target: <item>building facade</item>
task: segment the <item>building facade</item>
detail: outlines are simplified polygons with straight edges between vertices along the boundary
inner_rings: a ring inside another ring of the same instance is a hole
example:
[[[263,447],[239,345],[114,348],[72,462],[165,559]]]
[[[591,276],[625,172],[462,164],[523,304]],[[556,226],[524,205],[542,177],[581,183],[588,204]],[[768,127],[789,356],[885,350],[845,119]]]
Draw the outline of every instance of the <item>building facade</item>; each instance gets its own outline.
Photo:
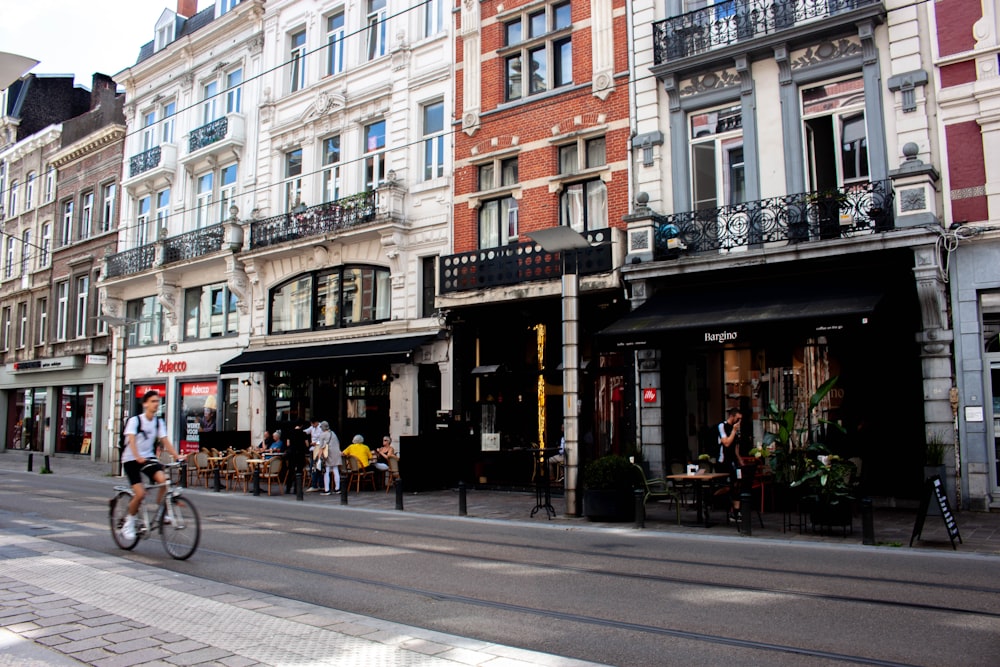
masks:
[[[629,252],[623,272],[634,311],[606,331],[610,346],[633,352],[643,397],[638,420],[644,456],[655,472],[668,471],[706,454],[717,456],[716,428],[728,408],[740,408],[753,427],[742,429],[742,453],[763,442],[767,405],[798,408],[802,427],[821,418],[840,424],[822,436],[836,453],[861,460],[861,481],[872,495],[915,498],[921,491],[924,440],[933,432],[953,444],[951,346],[944,275],[935,244],[942,234],[933,88],[927,86],[931,60],[929,6],[870,0],[769,3],[764,12],[754,3],[671,2],[632,2],[634,54],[632,170],[635,205],[628,218]],[[808,419],[808,399],[825,380],[836,375],[838,384]],[[948,489],[954,494],[954,463]]]

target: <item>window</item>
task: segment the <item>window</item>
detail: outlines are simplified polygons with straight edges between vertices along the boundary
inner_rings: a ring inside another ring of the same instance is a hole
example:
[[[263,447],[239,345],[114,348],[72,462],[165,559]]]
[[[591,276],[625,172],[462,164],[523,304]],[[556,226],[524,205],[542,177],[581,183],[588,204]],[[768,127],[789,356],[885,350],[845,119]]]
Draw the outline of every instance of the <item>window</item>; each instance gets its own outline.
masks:
[[[202,125],[206,125],[212,122],[218,118],[217,112],[218,106],[217,102],[218,86],[217,82],[213,81],[203,85],[202,106],[202,117],[201,121]]]
[[[559,174],[575,174],[582,170],[606,166],[606,150],[604,137],[599,137],[586,140],[579,140],[571,144],[559,146]]]
[[[0,342],[3,350],[9,350],[11,341],[10,337],[11,333],[11,306],[5,306],[2,310],[2,314],[0,314]]]
[[[502,187],[512,187],[518,183],[518,157],[513,157],[494,161],[478,166],[478,189],[483,192]],[[499,180],[496,177],[498,170],[500,175]]]
[[[69,281],[60,281],[56,286],[57,307],[56,336],[56,341],[65,341],[67,336],[67,324],[69,300]]]
[[[445,29],[445,4],[444,0],[428,0],[424,6],[423,37],[430,37],[436,35]]]
[[[226,97],[226,107],[227,113],[241,113],[242,91],[242,69],[237,69],[227,74],[226,81],[226,86],[227,90]]]
[[[196,202],[196,228],[200,229],[208,225],[211,217],[214,186],[214,172],[208,172],[197,177]]]
[[[560,225],[568,226],[581,233],[590,230],[608,228],[607,191],[605,183],[599,178],[582,183],[576,183],[565,186],[560,198]]]
[[[384,120],[366,126],[364,131],[365,147],[365,169],[364,182],[367,190],[375,190],[385,178],[384,150],[386,143],[386,124]]]
[[[34,195],[36,175],[34,172],[28,172],[25,182],[24,210],[30,210],[34,205]]]
[[[23,276],[27,275],[31,267],[30,265],[32,242],[30,229],[27,229],[22,232],[21,243],[21,261],[20,274]]]
[[[11,278],[14,272],[15,258],[15,237],[11,236],[7,236],[4,270],[4,278]]]
[[[234,9],[240,0],[220,0],[219,11],[220,16],[233,9]]]
[[[368,28],[367,51],[367,59],[372,60],[378,57],[385,55],[386,43],[386,0],[368,0],[368,5],[367,24]]]
[[[340,136],[328,137],[323,142],[323,161],[322,182],[323,202],[331,202],[340,198]]]
[[[235,203],[236,186],[237,178],[237,164],[234,164],[223,167],[220,172],[220,212],[219,221],[228,219],[230,215],[229,210]]]
[[[46,202],[52,201],[55,191],[55,179],[56,173],[54,167],[49,166],[46,172],[44,197]]]
[[[344,47],[345,31],[344,12],[339,12],[327,18],[327,75],[336,75],[344,71]]]
[[[305,30],[291,35],[290,40],[290,52],[289,56],[290,76],[290,92],[295,92],[303,88],[305,84],[305,62],[306,48],[305,46],[306,34]]]
[[[38,326],[36,338],[36,344],[41,345],[46,342],[47,334],[47,298],[40,298],[37,302]]]
[[[695,210],[707,210],[744,202],[746,195],[743,150],[741,106],[736,105],[715,110],[690,114],[690,130],[692,199]]]
[[[87,335],[87,324],[89,313],[89,276],[81,276],[76,279],[76,302],[75,333],[75,338],[85,338]]]
[[[114,227],[114,214],[116,195],[116,184],[112,183],[101,186],[102,197],[101,232],[106,232],[111,231]]]
[[[18,182],[16,179],[12,179],[9,188],[9,196],[8,217],[14,217],[17,215],[18,197]]]
[[[155,226],[157,233],[164,228],[168,228],[170,214],[169,205],[171,190],[168,188],[157,193],[156,197]]]
[[[429,317],[437,314],[438,310],[435,305],[436,287],[436,257],[431,256],[421,258],[421,302],[420,317]]]
[[[864,82],[860,76],[852,79],[823,84],[802,90],[802,113],[805,130],[804,135],[810,190],[828,190],[859,182],[866,182],[869,177],[866,124],[864,109]]]
[[[151,242],[150,223],[150,210],[151,200],[150,196],[146,196],[138,200],[137,205],[136,232],[135,230],[136,247],[145,245]]]
[[[479,248],[491,248],[515,242],[518,237],[518,201],[512,197],[505,197],[500,199],[485,201],[480,205],[479,214]]]
[[[289,211],[293,208],[301,203],[302,187],[302,149],[298,148],[285,154],[285,185],[284,200],[285,210]]]
[[[163,105],[162,110],[162,143],[168,144],[174,142],[174,131],[176,108],[176,102],[171,101]]]
[[[42,225],[41,232],[41,243],[39,259],[39,263],[40,267],[44,267],[48,266],[50,258],[51,240],[52,231],[51,224],[47,222]]]
[[[187,290],[185,294],[185,331],[184,335],[186,340],[213,338],[238,334],[238,313],[236,296],[230,292],[225,283],[214,284]]]
[[[74,219],[74,203],[71,199],[63,203],[62,226],[60,240],[60,246],[68,245],[72,240],[72,234]]]
[[[145,298],[129,301],[126,306],[126,318],[136,323],[128,325],[128,348],[161,344],[163,342],[162,309],[154,295]]]
[[[423,179],[428,180],[441,177],[444,173],[444,102],[436,102],[423,106],[422,113],[424,158],[423,163]]]
[[[156,135],[156,111],[147,112],[143,117],[142,142],[142,150],[147,151],[157,146]]]
[[[519,99],[525,96],[540,93],[572,83],[572,46],[570,34],[572,26],[571,7],[570,1],[541,8],[536,11],[522,14],[515,19],[506,23],[504,27],[507,48],[503,49],[505,77],[505,96],[508,101]],[[526,90],[522,74],[526,67],[530,74]]]
[[[155,41],[155,51],[158,51],[164,48],[172,42],[174,38],[175,22],[172,16],[170,23],[161,26],[156,30]]]
[[[107,320],[102,317],[95,318],[96,322],[96,335],[107,335],[109,326]],[[99,272],[95,272],[95,280],[99,279]],[[98,307],[98,313],[100,310]]]
[[[21,349],[25,348],[27,340],[28,318],[27,302],[22,302],[18,304],[17,311],[17,348]]]
[[[93,218],[94,196],[94,192],[88,192],[81,196],[81,206],[79,226],[79,239],[86,239],[91,236],[93,227]]]
[[[7,167],[6,162],[0,160],[0,208],[3,208],[4,198],[6,196],[7,188]],[[0,102],[3,102],[6,98],[7,91],[5,89],[0,95]],[[4,112],[6,108],[5,106],[0,106],[0,113]]]
[[[387,269],[358,266],[347,266],[298,276],[272,290],[271,297],[270,332],[274,334],[298,331],[328,329],[376,322],[389,319],[391,298],[390,273]]]

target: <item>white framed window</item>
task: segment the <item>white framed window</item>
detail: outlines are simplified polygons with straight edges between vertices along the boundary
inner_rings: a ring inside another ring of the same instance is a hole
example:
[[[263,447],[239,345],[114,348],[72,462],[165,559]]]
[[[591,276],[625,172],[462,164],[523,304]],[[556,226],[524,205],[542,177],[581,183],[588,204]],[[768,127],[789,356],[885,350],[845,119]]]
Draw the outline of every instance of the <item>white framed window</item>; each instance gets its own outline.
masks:
[[[17,308],[17,348],[22,349],[26,347],[27,340],[28,318],[28,306],[27,302],[20,302]]]
[[[52,228],[51,223],[45,221],[41,228],[41,239],[39,260],[39,264],[42,268],[48,266],[50,259]]]
[[[707,111],[700,111],[689,115],[692,198],[694,210],[707,210],[744,202],[746,197],[741,106],[735,105]]]
[[[62,210],[62,221],[60,241],[60,246],[64,246],[68,244],[72,241],[72,236],[74,220],[74,201],[68,200],[63,203]]]
[[[85,338],[87,335],[87,324],[89,313],[89,291],[90,285],[89,276],[81,276],[76,279],[76,312],[74,333],[76,338]]]
[[[48,324],[47,319],[47,298],[40,298],[37,302],[37,306],[38,326],[36,336],[36,344],[41,345],[45,343],[47,339],[47,328]]]
[[[345,64],[344,58],[345,21],[343,10],[327,17],[327,75],[335,75],[343,72]]]
[[[35,172],[29,172],[26,176],[25,185],[24,210],[30,210],[34,205],[34,196],[36,176]]]
[[[429,180],[443,176],[444,172],[444,104],[442,100],[422,106],[423,154],[423,180]]]
[[[100,223],[102,232],[107,232],[114,228],[114,218],[116,195],[116,183],[110,183],[101,186],[102,200],[101,219]]]
[[[82,195],[81,200],[81,205],[79,227],[79,239],[87,239],[92,235],[93,225],[94,193],[91,191]]]
[[[364,127],[364,149],[365,153],[364,168],[364,182],[367,190],[375,190],[385,178],[385,154],[384,150],[386,145],[386,121],[382,120]]]
[[[217,98],[218,90],[218,84],[215,80],[203,85],[202,104],[202,125],[207,125],[218,118],[218,102]]]
[[[137,202],[137,209],[135,235],[135,246],[137,247],[151,243],[150,224],[150,216],[151,196],[147,196],[140,198]]]
[[[21,243],[21,260],[20,273],[22,276],[27,275],[31,268],[30,264],[31,264],[32,234],[30,229],[26,229],[22,232]]]
[[[9,350],[11,341],[11,306],[5,306],[0,313],[0,336],[3,350]]]
[[[7,216],[10,217],[14,217],[17,215],[18,199],[18,192],[19,184],[17,179],[12,179],[9,188],[9,196]]]
[[[162,117],[162,129],[161,131],[162,143],[167,144],[173,143],[174,139],[175,120],[176,110],[176,102],[172,101],[164,104],[161,111]]]
[[[242,88],[243,76],[242,69],[240,68],[228,73],[226,77],[226,109],[227,113],[240,113],[242,106]]]
[[[143,115],[142,142],[142,151],[147,151],[157,146],[156,121],[156,111],[150,111]]]
[[[44,199],[46,203],[52,201],[55,193],[55,180],[56,172],[53,166],[49,166],[46,172],[44,192]]]
[[[286,211],[290,211],[295,207],[302,203],[301,199],[302,193],[302,162],[303,156],[302,149],[298,148],[285,154],[284,161],[284,174],[285,178],[284,189],[284,205]]]
[[[195,217],[196,221],[196,228],[202,228],[208,225],[212,214],[212,206],[214,187],[214,173],[210,171],[196,177],[196,213]]]
[[[154,51],[159,51],[169,45],[174,40],[175,28],[175,20],[173,16],[170,16],[170,22],[159,26],[156,30],[154,46]]]
[[[170,187],[158,192],[156,196],[155,225],[155,229],[158,235],[160,229],[161,230],[165,228],[169,229],[170,203],[170,198],[171,192]]]
[[[67,336],[69,293],[69,281],[61,281],[56,284],[57,309],[56,316],[56,341],[65,341]]]
[[[827,82],[801,89],[806,161],[810,190],[829,190],[857,183],[867,182],[870,176],[864,101],[864,81],[860,75],[849,79]]]
[[[7,191],[7,166],[5,161],[0,161],[0,208],[3,208],[3,205]],[[6,97],[6,89],[0,95],[4,100]],[[0,107],[1,111],[7,107]]]
[[[514,157],[500,158],[478,165],[477,170],[477,182],[479,191],[484,192],[499,188],[515,187],[519,182],[518,171],[518,157]]]
[[[482,202],[479,209],[479,245],[480,249],[499,247],[516,241],[518,237],[518,202],[512,195]]]
[[[608,228],[608,201],[606,184],[599,178],[595,178],[584,182],[565,185],[560,196],[560,224],[569,227],[581,233],[592,230]]]
[[[236,7],[240,0],[219,0],[219,14],[220,16],[230,11]]]
[[[289,36],[290,48],[288,61],[289,63],[289,92],[295,92],[305,87],[305,66],[306,44],[306,32],[303,30]]]
[[[322,179],[322,198],[324,203],[339,200],[341,190],[341,166],[340,139],[339,135],[324,139],[322,143],[323,150],[322,157],[323,164]]]
[[[386,0],[367,0],[367,53],[367,61],[386,55],[386,28],[387,6]]]
[[[225,166],[220,170],[219,184],[220,188],[219,194],[220,210],[219,221],[227,220],[230,216],[229,210],[231,206],[235,204],[238,172],[238,165],[234,162],[233,164]]]
[[[423,25],[423,37],[429,37],[436,35],[445,29],[446,6],[444,0],[428,0],[424,6]]]
[[[505,99],[511,101],[563,86],[572,84],[572,45],[571,38],[572,26],[571,3],[567,1],[549,5],[521,14],[504,24],[505,47],[500,51],[504,61],[505,83]],[[531,72],[526,83],[522,76],[522,72]]]
[[[575,174],[581,171],[606,166],[606,141],[604,136],[587,139],[578,139],[572,143],[559,146],[559,173],[563,175]]]
[[[109,326],[107,320],[102,317],[95,318],[96,324],[96,335],[107,335]],[[99,306],[97,307],[98,313],[100,313],[100,309]],[[100,275],[95,275],[95,281],[99,276]]]
[[[10,278],[14,275],[15,261],[15,243],[17,239],[12,236],[7,236],[4,269],[4,278]]]

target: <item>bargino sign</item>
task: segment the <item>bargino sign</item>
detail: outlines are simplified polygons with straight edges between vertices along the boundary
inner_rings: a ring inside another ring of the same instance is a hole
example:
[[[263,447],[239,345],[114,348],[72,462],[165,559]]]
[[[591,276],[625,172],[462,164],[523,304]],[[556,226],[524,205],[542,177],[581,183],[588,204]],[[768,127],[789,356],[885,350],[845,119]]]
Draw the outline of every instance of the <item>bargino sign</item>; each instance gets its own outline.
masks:
[[[719,332],[704,332],[704,342],[714,342],[723,343],[737,340],[738,336],[738,332],[734,331],[723,331]]]

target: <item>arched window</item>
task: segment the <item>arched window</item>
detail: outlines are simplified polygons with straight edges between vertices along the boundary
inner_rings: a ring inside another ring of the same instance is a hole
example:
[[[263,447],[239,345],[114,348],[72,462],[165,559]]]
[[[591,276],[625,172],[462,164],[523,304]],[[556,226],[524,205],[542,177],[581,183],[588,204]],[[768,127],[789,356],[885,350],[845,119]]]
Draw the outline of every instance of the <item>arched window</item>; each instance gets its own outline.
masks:
[[[299,275],[272,289],[270,301],[270,334],[278,334],[302,331],[331,329],[379,322],[390,319],[391,286],[389,269],[365,266],[344,266],[331,269]]]

